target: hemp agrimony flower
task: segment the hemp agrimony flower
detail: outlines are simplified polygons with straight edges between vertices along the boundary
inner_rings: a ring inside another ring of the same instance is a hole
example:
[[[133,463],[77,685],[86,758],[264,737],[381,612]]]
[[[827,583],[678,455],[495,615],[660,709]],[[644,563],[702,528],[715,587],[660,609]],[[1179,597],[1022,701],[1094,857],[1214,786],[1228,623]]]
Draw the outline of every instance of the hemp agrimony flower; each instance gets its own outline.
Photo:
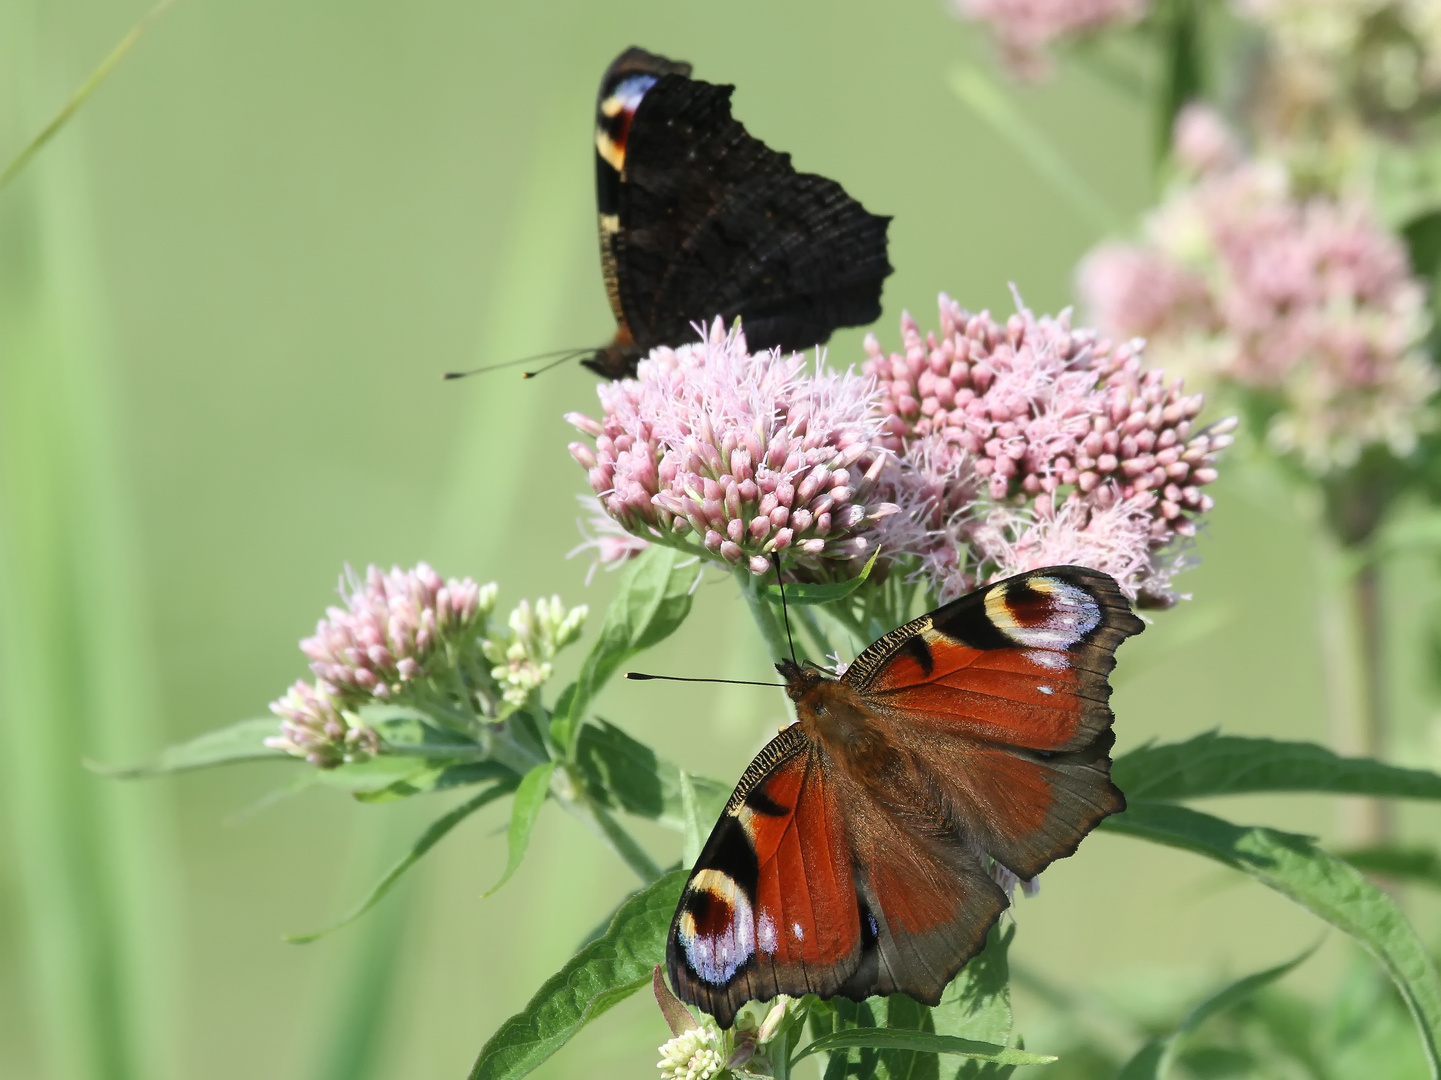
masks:
[[[524,705],[530,694],[552,675],[551,661],[558,651],[579,638],[588,609],[584,604],[567,611],[557,595],[549,599],[539,599],[533,607],[523,599],[508,619],[508,632],[492,634],[481,643],[484,654],[495,665],[490,673],[501,688],[504,702],[515,708]]]
[[[951,0],[953,11],[962,18],[988,24],[1001,47],[1005,61],[1013,74],[1021,78],[1036,79],[1049,74],[1050,64],[1046,49],[1054,42],[1125,25],[1139,19],[1150,6],[1150,0]]]
[[[761,575],[769,571],[772,552],[786,552],[788,566],[816,578],[849,577],[872,554],[877,540],[876,522],[895,509],[875,498],[875,484],[884,462],[880,441],[882,420],[870,382],[852,374],[808,373],[804,357],[772,351],[749,354],[741,328],[727,332],[718,319],[705,338],[681,349],[658,348],[639,364],[637,377],[599,386],[603,417],[598,421],[574,412],[566,418],[595,442],[570,444],[606,512],[635,537],[680,548]]]
[[[314,686],[298,680],[284,696],[271,704],[270,710],[281,718],[281,734],[263,740],[267,747],[305,758],[311,764],[321,768],[366,761],[380,751],[378,735],[354,714],[343,709],[336,689],[320,679]]]
[[[988,579],[1056,563],[1078,563],[1111,573],[1128,593],[1156,604],[1170,603],[1169,576],[1177,567],[1178,541],[1195,535],[1195,519],[1212,507],[1201,488],[1215,480],[1214,454],[1229,444],[1233,422],[1195,429],[1203,398],[1185,395],[1179,380],[1167,382],[1161,372],[1141,370],[1141,342],[1114,345],[1090,330],[1071,328],[1068,314],[1038,318],[1023,307],[1002,325],[986,313],[970,314],[943,293],[940,300],[941,334],[923,337],[908,313],[901,321],[904,354],[885,354],[873,335],[868,337],[866,372],[878,380],[887,417],[886,440],[902,466],[887,475],[887,495],[907,511],[883,524],[889,550],[921,554],[924,574],[940,597],[949,599]]]
[[[1368,447],[1378,446],[1404,457],[1434,422],[1432,401],[1441,380],[1424,351],[1429,324],[1423,284],[1411,275],[1402,241],[1382,227],[1359,193],[1298,195],[1287,167],[1277,160],[1242,159],[1232,151],[1205,152],[1203,144],[1221,145],[1223,125],[1214,115],[1196,107],[1183,114],[1175,132],[1177,157],[1192,173],[1147,221],[1145,241],[1138,245],[1103,244],[1081,264],[1077,286],[1102,333],[1146,336],[1153,354],[1243,390],[1270,415],[1267,438],[1275,450],[1294,455],[1311,473],[1322,475],[1353,464]]]

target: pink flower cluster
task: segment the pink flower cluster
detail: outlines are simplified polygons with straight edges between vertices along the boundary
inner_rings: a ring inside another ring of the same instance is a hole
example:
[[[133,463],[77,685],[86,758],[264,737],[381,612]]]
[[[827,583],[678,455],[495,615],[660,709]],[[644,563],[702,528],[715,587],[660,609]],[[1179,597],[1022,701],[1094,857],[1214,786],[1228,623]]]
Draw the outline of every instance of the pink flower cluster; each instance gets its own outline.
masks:
[[[982,579],[1058,562],[1076,562],[1112,573],[1130,593],[1156,603],[1169,602],[1168,573],[1174,569],[1179,540],[1194,536],[1197,519],[1213,502],[1201,489],[1216,479],[1215,454],[1230,443],[1234,420],[1197,430],[1202,397],[1185,395],[1180,379],[1168,383],[1160,371],[1142,371],[1140,343],[1113,344],[1089,330],[1071,328],[1068,316],[1038,318],[1023,308],[1002,324],[986,313],[970,314],[944,294],[940,299],[941,334],[923,337],[908,313],[901,320],[904,353],[885,355],[872,335],[864,370],[877,380],[886,417],[886,446],[899,456],[901,468],[888,476],[894,500],[909,512],[887,524],[889,546],[923,554],[937,593],[956,596]]]
[[[1059,39],[1091,33],[1136,21],[1146,13],[1151,0],[952,0],[954,10],[961,18],[988,24],[1000,43],[1008,65],[1020,77],[1039,78],[1048,72],[1046,48]]]
[[[750,354],[740,329],[727,332],[718,319],[701,342],[678,349],[658,348],[640,363],[636,378],[600,385],[602,420],[572,413],[566,419],[595,442],[569,445],[607,514],[637,538],[684,548],[760,575],[769,571],[772,552],[787,552],[787,565],[821,578],[839,574],[874,551],[878,521],[896,508],[873,497],[884,456],[881,452],[881,419],[870,383],[856,376],[807,371],[805,357],[770,351]],[[620,555],[633,549],[610,545]]]
[[[321,768],[332,768],[342,764],[365,761],[379,753],[380,742],[376,732],[344,709],[338,693],[322,680],[314,686],[298,680],[283,697],[269,706],[281,720],[281,734],[263,740],[267,747],[305,758],[311,764]]]
[[[318,625],[314,636],[301,641],[301,649],[311,660],[310,667],[317,677],[342,693],[384,699],[399,691],[404,683],[421,675],[429,656],[445,639],[482,624],[494,604],[496,588],[493,584],[483,587],[469,579],[444,581],[424,562],[409,571],[394,567],[388,574],[373,565],[368,567],[363,583],[352,578],[341,584],[347,609],[331,607]]]
[[[445,582],[423,562],[413,570],[384,573],[370,565],[363,583],[348,574],[340,586],[347,608],[330,607],[313,636],[300,643],[317,678],[313,686],[300,680],[269,707],[281,720],[281,734],[265,740],[266,745],[303,758],[322,769],[365,760],[381,751],[381,739],[353,710],[371,700],[390,698],[423,674],[431,657],[469,630],[482,632],[497,591],[493,584],[482,587],[467,579]]]
[[[1377,222],[1360,198],[1294,197],[1285,170],[1277,164],[1241,158],[1216,131],[1223,128],[1215,115],[1193,108],[1182,114],[1176,139],[1177,159],[1190,169],[1190,177],[1149,220],[1142,245],[1103,244],[1082,263],[1077,286],[1099,330],[1115,336],[1145,335],[1155,353],[1262,394],[1275,403],[1269,437],[1279,450],[1295,453],[1317,474],[1352,463],[1366,446],[1380,444],[1403,456],[1430,422],[1429,400],[1438,388],[1437,374],[1420,349],[1429,328],[1421,284],[1411,276],[1403,245]]]

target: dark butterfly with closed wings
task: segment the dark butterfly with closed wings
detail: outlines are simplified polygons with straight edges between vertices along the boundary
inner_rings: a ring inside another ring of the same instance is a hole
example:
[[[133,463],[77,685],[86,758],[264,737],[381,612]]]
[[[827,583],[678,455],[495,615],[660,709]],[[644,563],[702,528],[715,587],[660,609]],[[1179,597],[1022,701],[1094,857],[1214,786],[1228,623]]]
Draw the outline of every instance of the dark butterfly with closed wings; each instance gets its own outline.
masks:
[[[1104,818],[1125,808],[1124,796],[1110,781],[1111,724],[1109,676],[1118,644],[1144,627],[1111,577],[1082,567],[1064,566],[1032,571],[977,590],[887,634],[869,646],[839,678],[787,661],[778,665],[799,718],[767,745],[747,769],[697,860],[675,913],[667,945],[667,969],[675,993],[729,1027],[743,1003],[782,995],[863,998],[900,992],[933,1006],[957,971],[977,952],[1010,899],[989,871],[999,865],[1025,881],[1066,855]]]
[[[825,342],[837,327],[869,324],[879,318],[882,282],[892,269],[887,259],[887,218],[871,214],[830,178],[795,171],[788,158],[750,135],[730,113],[731,87],[690,78],[691,66],[632,47],[616,58],[603,75],[597,105],[595,142],[601,256],[607,294],[617,323],[615,339],[582,363],[608,379],[634,375],[638,360],[658,345],[678,346],[694,338],[692,323],[741,318],[749,347],[800,350]]]

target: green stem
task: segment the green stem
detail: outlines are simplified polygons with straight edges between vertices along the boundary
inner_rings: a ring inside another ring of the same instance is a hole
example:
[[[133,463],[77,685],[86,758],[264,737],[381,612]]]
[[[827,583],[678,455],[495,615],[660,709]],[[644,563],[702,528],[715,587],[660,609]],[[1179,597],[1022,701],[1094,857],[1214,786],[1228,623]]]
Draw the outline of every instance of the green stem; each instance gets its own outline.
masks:
[[[735,571],[736,578],[756,623],[774,660],[778,661],[790,658],[792,649],[789,640],[776,612],[763,592],[764,586],[763,579],[758,578],[743,567]]]

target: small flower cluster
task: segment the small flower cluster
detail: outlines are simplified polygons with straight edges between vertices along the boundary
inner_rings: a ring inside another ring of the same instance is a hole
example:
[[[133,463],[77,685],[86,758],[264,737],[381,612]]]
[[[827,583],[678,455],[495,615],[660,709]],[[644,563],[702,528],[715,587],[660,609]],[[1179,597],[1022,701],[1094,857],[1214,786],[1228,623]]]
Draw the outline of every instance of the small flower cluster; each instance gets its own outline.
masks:
[[[726,1061],[721,1033],[717,1027],[708,1024],[683,1031],[658,1048],[661,1056],[657,1066],[662,1080],[710,1080],[724,1070]]]
[[[347,572],[339,590],[346,606],[329,608],[313,636],[300,642],[316,680],[313,685],[300,681],[269,707],[281,720],[281,734],[266,740],[266,746],[299,756],[324,769],[365,760],[383,751],[383,741],[356,710],[373,702],[395,702],[422,706],[439,702],[459,708],[462,714],[496,720],[523,704],[551,673],[551,662],[557,651],[577,639],[587,611],[583,605],[566,612],[558,597],[532,605],[524,601],[510,614],[507,631],[490,632],[489,621],[498,593],[494,582],[482,586],[467,578],[444,580],[424,562],[409,570],[368,568],[362,580]]]
[[[1135,22],[1145,14],[1151,0],[952,0],[954,12],[961,18],[988,24],[997,38],[1009,67],[1019,77],[1035,79],[1044,76],[1049,70],[1046,49],[1058,40],[1092,33]]]
[[[495,665],[490,673],[502,690],[503,700],[513,707],[523,706],[532,692],[552,675],[551,662],[558,651],[579,638],[588,610],[583,604],[567,611],[557,595],[548,600],[541,598],[533,607],[523,599],[508,619],[508,633],[486,637],[481,644],[484,655]]]
[[[1269,438],[1276,449],[1294,454],[1317,475],[1351,464],[1367,446],[1383,445],[1399,456],[1407,454],[1431,423],[1429,400],[1441,384],[1421,348],[1429,328],[1422,285],[1410,274],[1403,245],[1379,225],[1361,198],[1294,197],[1286,169],[1274,162],[1243,159],[1215,115],[1194,106],[1183,113],[1176,134],[1176,156],[1189,178],[1149,220],[1144,244],[1100,246],[1080,266],[1078,288],[1101,332],[1118,336],[1145,335],[1154,353],[1205,375],[1225,379],[1274,403]]]
[[[886,355],[873,336],[867,338],[866,373],[877,379],[887,420],[885,438],[902,466],[887,475],[893,500],[908,511],[888,522],[888,544],[924,556],[928,580],[943,598],[960,594],[982,580],[1052,563],[1075,562],[1111,573],[1133,595],[1160,605],[1170,601],[1169,576],[1177,567],[1178,541],[1194,536],[1197,517],[1210,510],[1213,500],[1200,489],[1216,480],[1215,454],[1230,444],[1233,420],[1199,430],[1194,423],[1204,401],[1158,371],[1141,371],[1141,343],[1113,344],[1089,330],[1071,328],[1068,315],[1038,318],[1023,307],[1003,324],[986,313],[972,315],[944,294],[940,299],[941,334],[923,336],[908,314],[901,319],[904,353]]]
[[[595,442],[570,444],[571,455],[584,467],[606,513],[632,535],[646,541],[667,544],[761,575],[769,571],[771,553],[786,552],[788,565],[819,580],[845,574],[874,551],[878,521],[896,508],[874,498],[881,467],[881,422],[870,383],[858,377],[818,371],[809,375],[804,357],[771,351],[750,354],[739,327],[727,332],[718,319],[701,342],[677,349],[658,348],[639,364],[637,377],[599,386],[603,419],[572,413],[566,419]],[[611,545],[622,556],[629,549]]]
[[[322,680],[313,685],[298,680],[284,695],[269,707],[280,719],[281,734],[264,740],[266,746],[299,757],[320,768],[332,768],[341,764],[365,761],[379,753],[379,737],[353,713],[346,711],[336,689]]]

